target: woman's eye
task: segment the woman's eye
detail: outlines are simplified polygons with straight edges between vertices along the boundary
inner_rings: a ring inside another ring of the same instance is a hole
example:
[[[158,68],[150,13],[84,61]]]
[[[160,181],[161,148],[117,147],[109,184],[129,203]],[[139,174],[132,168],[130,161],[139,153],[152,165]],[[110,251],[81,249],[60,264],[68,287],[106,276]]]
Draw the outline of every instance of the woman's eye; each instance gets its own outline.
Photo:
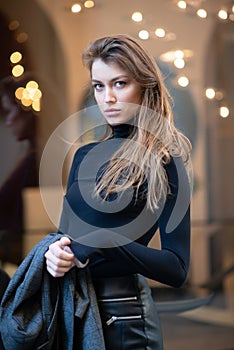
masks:
[[[98,83],[99,84],[94,84],[93,86],[95,90],[100,91],[103,87],[103,85]]]
[[[117,81],[116,84],[117,87],[122,87],[126,85],[126,82],[124,81]]]

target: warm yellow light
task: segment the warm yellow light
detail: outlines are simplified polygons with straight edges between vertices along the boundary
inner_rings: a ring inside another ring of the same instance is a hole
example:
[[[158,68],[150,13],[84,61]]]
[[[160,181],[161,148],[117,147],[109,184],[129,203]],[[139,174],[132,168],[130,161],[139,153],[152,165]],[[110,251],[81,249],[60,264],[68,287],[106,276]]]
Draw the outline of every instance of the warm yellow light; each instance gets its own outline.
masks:
[[[143,18],[143,16],[141,12],[137,11],[135,12],[133,12],[131,17],[133,21],[137,22],[141,22]]]
[[[39,98],[38,100],[33,101],[32,106],[33,110],[37,112],[39,112],[41,110],[41,106]]]
[[[24,88],[23,93],[22,99],[32,100],[30,95],[30,91],[28,89]]]
[[[204,9],[198,9],[197,11],[197,15],[201,18],[207,18],[208,15],[206,10]]]
[[[91,8],[95,6],[95,5],[94,1],[88,0],[84,2],[84,6],[87,8]]]
[[[38,83],[34,81],[29,81],[27,84],[25,89],[24,90],[23,97],[26,98],[30,98],[32,101],[40,99],[42,97],[42,93],[40,89],[38,87]]]
[[[18,77],[22,75],[24,72],[24,67],[21,65],[17,65],[13,67],[12,70],[12,74],[14,77]]]
[[[160,38],[161,38],[165,37],[166,33],[164,29],[162,28],[157,28],[155,31],[155,35]]]
[[[31,100],[33,100],[36,92],[37,90],[38,89],[29,88],[24,89],[26,90],[28,95]]]
[[[234,5],[232,5],[232,11],[234,14]]]
[[[21,101],[22,105],[26,107],[27,107],[31,106],[32,102],[32,100],[28,98],[22,98]]]
[[[216,91],[215,96],[216,100],[222,101],[221,100],[223,99],[224,95],[222,91]]]
[[[37,100],[41,98],[42,97],[42,93],[40,89],[33,89],[30,91],[30,95],[32,99],[33,100]]]
[[[20,87],[15,91],[15,95],[17,99],[21,101],[22,105],[25,107],[30,107],[30,106],[36,111],[40,111],[41,108],[40,108],[42,93],[38,86],[39,86],[37,82],[33,80],[32,80],[27,83],[25,89],[24,87]]]
[[[30,81],[26,84],[26,88],[37,89],[38,89],[38,83],[35,81],[32,80]]]
[[[149,39],[149,32],[146,30],[141,30],[138,34],[139,38],[143,40],[145,40]]]
[[[227,106],[222,106],[219,108],[220,116],[223,118],[225,118],[229,116],[229,110]]]
[[[16,38],[17,42],[19,43],[23,43],[27,41],[28,39],[28,34],[24,32],[22,32],[18,34]]]
[[[212,88],[207,88],[205,93],[207,98],[210,99],[214,99],[216,94],[215,90]]]
[[[79,13],[82,9],[81,5],[78,3],[76,3],[72,5],[71,8],[72,13]]]
[[[186,76],[182,76],[178,78],[178,84],[182,87],[187,87],[189,84],[189,80]]]
[[[175,59],[189,59],[193,57],[193,52],[192,50],[184,49],[185,50],[181,50],[169,51],[164,53],[160,55],[160,59],[167,62],[174,62]]]
[[[14,52],[10,55],[10,59],[11,63],[15,64],[19,62],[22,58],[22,54],[20,52],[16,51]]]
[[[185,64],[185,63],[184,59],[180,58],[176,58],[174,61],[175,68],[176,66],[179,70],[180,69],[184,68]]]
[[[8,27],[10,31],[11,30],[12,31],[17,29],[18,28],[20,24],[19,21],[15,20],[14,20],[10,22]]]
[[[17,90],[15,91],[15,95],[17,99],[21,100],[23,96],[23,94],[24,88],[22,87],[21,87],[17,88]]]
[[[219,9],[218,16],[219,18],[223,20],[226,20],[228,18],[228,14],[226,10],[222,9],[220,11]]]
[[[194,54],[194,52],[193,51],[188,49],[185,49],[182,51],[184,56],[182,57],[188,58],[192,58]]]
[[[187,5],[186,1],[178,1],[177,6],[181,9],[186,9]]]

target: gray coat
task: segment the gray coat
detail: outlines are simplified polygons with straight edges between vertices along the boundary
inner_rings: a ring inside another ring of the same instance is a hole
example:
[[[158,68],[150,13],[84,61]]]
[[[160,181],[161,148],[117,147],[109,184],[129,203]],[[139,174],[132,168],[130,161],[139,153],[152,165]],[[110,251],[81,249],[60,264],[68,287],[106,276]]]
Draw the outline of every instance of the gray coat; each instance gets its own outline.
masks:
[[[4,346],[8,350],[47,350],[51,349],[70,350],[74,350],[74,338],[79,350],[101,350],[105,349],[101,323],[95,292],[91,280],[88,269],[81,269],[73,268],[61,278],[54,278],[46,271],[44,255],[50,244],[61,238],[61,234],[49,234],[36,245],[20,265],[11,280],[1,302],[0,311],[0,330]],[[77,315],[75,327],[74,315]]]

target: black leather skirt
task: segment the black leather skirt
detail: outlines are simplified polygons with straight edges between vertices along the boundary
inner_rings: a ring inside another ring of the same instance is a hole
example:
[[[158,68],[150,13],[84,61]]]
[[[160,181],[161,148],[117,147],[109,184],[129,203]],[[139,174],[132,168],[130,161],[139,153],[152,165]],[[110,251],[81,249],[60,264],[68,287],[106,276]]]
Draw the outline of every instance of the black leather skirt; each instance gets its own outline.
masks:
[[[106,347],[107,350],[163,350],[163,344],[161,328],[155,304],[151,296],[151,292],[146,280],[143,276],[136,274],[123,277],[105,278],[94,280],[94,286],[96,291],[103,328]]]

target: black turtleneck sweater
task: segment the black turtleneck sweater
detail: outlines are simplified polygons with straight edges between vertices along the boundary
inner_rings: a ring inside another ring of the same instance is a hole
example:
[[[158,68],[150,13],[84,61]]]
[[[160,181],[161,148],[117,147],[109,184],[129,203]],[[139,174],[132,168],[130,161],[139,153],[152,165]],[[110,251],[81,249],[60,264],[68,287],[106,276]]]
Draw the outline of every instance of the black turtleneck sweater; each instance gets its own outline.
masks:
[[[113,128],[114,136],[109,140],[87,144],[79,148],[74,157],[68,181],[59,231],[72,237],[71,249],[81,262],[85,262],[89,257],[89,267],[93,278],[122,276],[133,273],[139,273],[151,279],[176,287],[181,286],[187,277],[190,253],[190,188],[183,162],[180,158],[171,158],[170,164],[164,165],[169,182],[170,193],[162,207],[152,212],[146,207],[145,189],[147,192],[147,180],[137,193],[135,187],[119,195],[110,195],[103,201],[93,196],[94,186],[102,174],[115,151],[119,148],[129,135],[131,128],[127,125],[120,125]],[[151,239],[158,231],[160,235],[161,249],[147,247]]]

